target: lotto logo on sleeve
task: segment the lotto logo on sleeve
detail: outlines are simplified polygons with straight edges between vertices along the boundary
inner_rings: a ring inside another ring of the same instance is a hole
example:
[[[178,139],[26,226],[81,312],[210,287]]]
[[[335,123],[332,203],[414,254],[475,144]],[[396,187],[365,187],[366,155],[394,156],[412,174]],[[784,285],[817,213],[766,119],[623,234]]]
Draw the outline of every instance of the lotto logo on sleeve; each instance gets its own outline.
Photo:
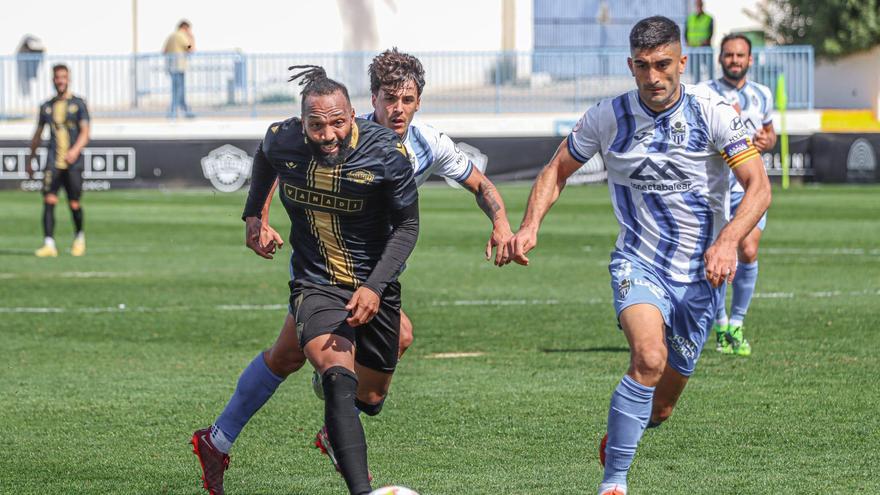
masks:
[[[734,142],[724,147],[724,152],[728,157],[732,157],[748,149],[749,145],[748,140],[744,138]]]

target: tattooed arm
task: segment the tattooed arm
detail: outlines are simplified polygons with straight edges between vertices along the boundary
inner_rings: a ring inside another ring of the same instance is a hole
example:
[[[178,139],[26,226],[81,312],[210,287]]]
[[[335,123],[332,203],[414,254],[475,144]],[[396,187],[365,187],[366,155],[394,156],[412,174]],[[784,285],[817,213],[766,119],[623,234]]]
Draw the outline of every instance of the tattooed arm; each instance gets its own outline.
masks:
[[[491,258],[493,248],[496,248],[495,264],[500,266],[502,260],[505,256],[508,242],[513,235],[509,224],[503,199],[493,183],[482,173],[475,166],[470,175],[462,184],[475,195],[477,203],[493,224],[493,230],[487,243],[485,253],[487,261]]]

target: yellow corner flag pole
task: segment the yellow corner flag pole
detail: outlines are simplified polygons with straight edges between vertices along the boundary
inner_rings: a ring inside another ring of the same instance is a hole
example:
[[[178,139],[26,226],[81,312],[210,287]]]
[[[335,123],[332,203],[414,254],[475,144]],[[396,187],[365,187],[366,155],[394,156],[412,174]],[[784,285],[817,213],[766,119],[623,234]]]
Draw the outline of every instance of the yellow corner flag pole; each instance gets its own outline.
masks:
[[[781,143],[780,147],[782,171],[782,185],[783,189],[788,189],[789,185],[789,143],[786,122],[787,96],[785,78],[784,73],[780,73],[777,80],[776,91],[776,106],[780,113],[781,122],[780,123],[780,129]]]

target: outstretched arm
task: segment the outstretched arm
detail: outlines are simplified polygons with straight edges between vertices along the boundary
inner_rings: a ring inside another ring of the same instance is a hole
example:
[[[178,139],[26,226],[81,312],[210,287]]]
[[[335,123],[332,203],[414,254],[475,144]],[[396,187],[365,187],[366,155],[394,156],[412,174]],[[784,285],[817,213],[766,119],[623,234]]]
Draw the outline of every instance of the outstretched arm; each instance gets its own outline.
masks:
[[[279,248],[283,247],[284,241],[281,235],[269,225],[269,211],[279,182],[277,178],[272,185],[261,213],[260,240],[261,245],[267,246],[273,243]]]
[[[503,261],[503,265],[513,261],[522,265],[528,265],[529,261],[526,254],[537,245],[537,232],[544,217],[558,198],[569,177],[583,165],[568,152],[568,137],[560,144],[551,160],[542,170],[536,179],[530,194],[523,220],[518,231],[511,240],[508,247],[508,257]]]
[[[496,247],[495,265],[501,266],[506,254],[507,245],[513,234],[508,220],[504,201],[492,181],[478,169],[474,167],[470,175],[462,184],[475,195],[477,203],[493,224],[493,230],[486,245],[485,254],[487,260],[491,259],[492,249]]]
[[[270,192],[277,179],[277,175],[263,151],[261,143],[254,157],[251,181],[248,196],[242,218],[246,223],[246,245],[258,255],[271,260],[276,249],[275,242],[270,242],[264,245],[261,241],[262,212],[267,200],[271,199]]]

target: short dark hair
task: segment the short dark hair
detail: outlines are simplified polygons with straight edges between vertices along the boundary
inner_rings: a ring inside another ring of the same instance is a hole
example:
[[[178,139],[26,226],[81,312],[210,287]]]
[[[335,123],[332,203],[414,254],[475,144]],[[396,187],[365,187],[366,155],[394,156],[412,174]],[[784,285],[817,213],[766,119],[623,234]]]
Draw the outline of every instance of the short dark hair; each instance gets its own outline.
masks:
[[[425,85],[425,71],[420,61],[416,57],[406,53],[401,52],[395,47],[390,50],[386,50],[374,58],[369,66],[368,71],[370,79],[370,86],[372,94],[377,94],[380,87],[385,86],[395,89],[402,87],[407,81],[411,81],[416,85],[417,93],[420,97]]]
[[[668,18],[663,16],[653,16],[641,20],[633,27],[629,35],[630,47],[631,50],[653,49],[664,45],[676,43],[681,43],[681,31],[679,27],[675,22]]]
[[[191,25],[189,21],[184,19],[179,22],[177,27],[179,29],[187,27],[191,27]]]
[[[752,42],[748,37],[743,34],[739,33],[730,33],[723,37],[721,41],[719,46],[722,53],[723,53],[723,48],[726,43],[733,40],[741,40],[745,41],[748,47],[748,53],[751,54],[752,50]]]
[[[52,71],[53,75],[58,72],[58,71],[63,70],[69,73],[69,69],[67,65],[63,63],[59,63],[52,66]]]
[[[289,78],[289,83],[300,79],[298,84],[303,87],[300,93],[302,99],[301,108],[305,111],[305,101],[308,96],[317,95],[329,95],[337,92],[341,92],[350,106],[351,101],[346,86],[338,82],[327,77],[326,71],[322,67],[314,65],[296,65],[288,67],[288,70],[302,70]]]

